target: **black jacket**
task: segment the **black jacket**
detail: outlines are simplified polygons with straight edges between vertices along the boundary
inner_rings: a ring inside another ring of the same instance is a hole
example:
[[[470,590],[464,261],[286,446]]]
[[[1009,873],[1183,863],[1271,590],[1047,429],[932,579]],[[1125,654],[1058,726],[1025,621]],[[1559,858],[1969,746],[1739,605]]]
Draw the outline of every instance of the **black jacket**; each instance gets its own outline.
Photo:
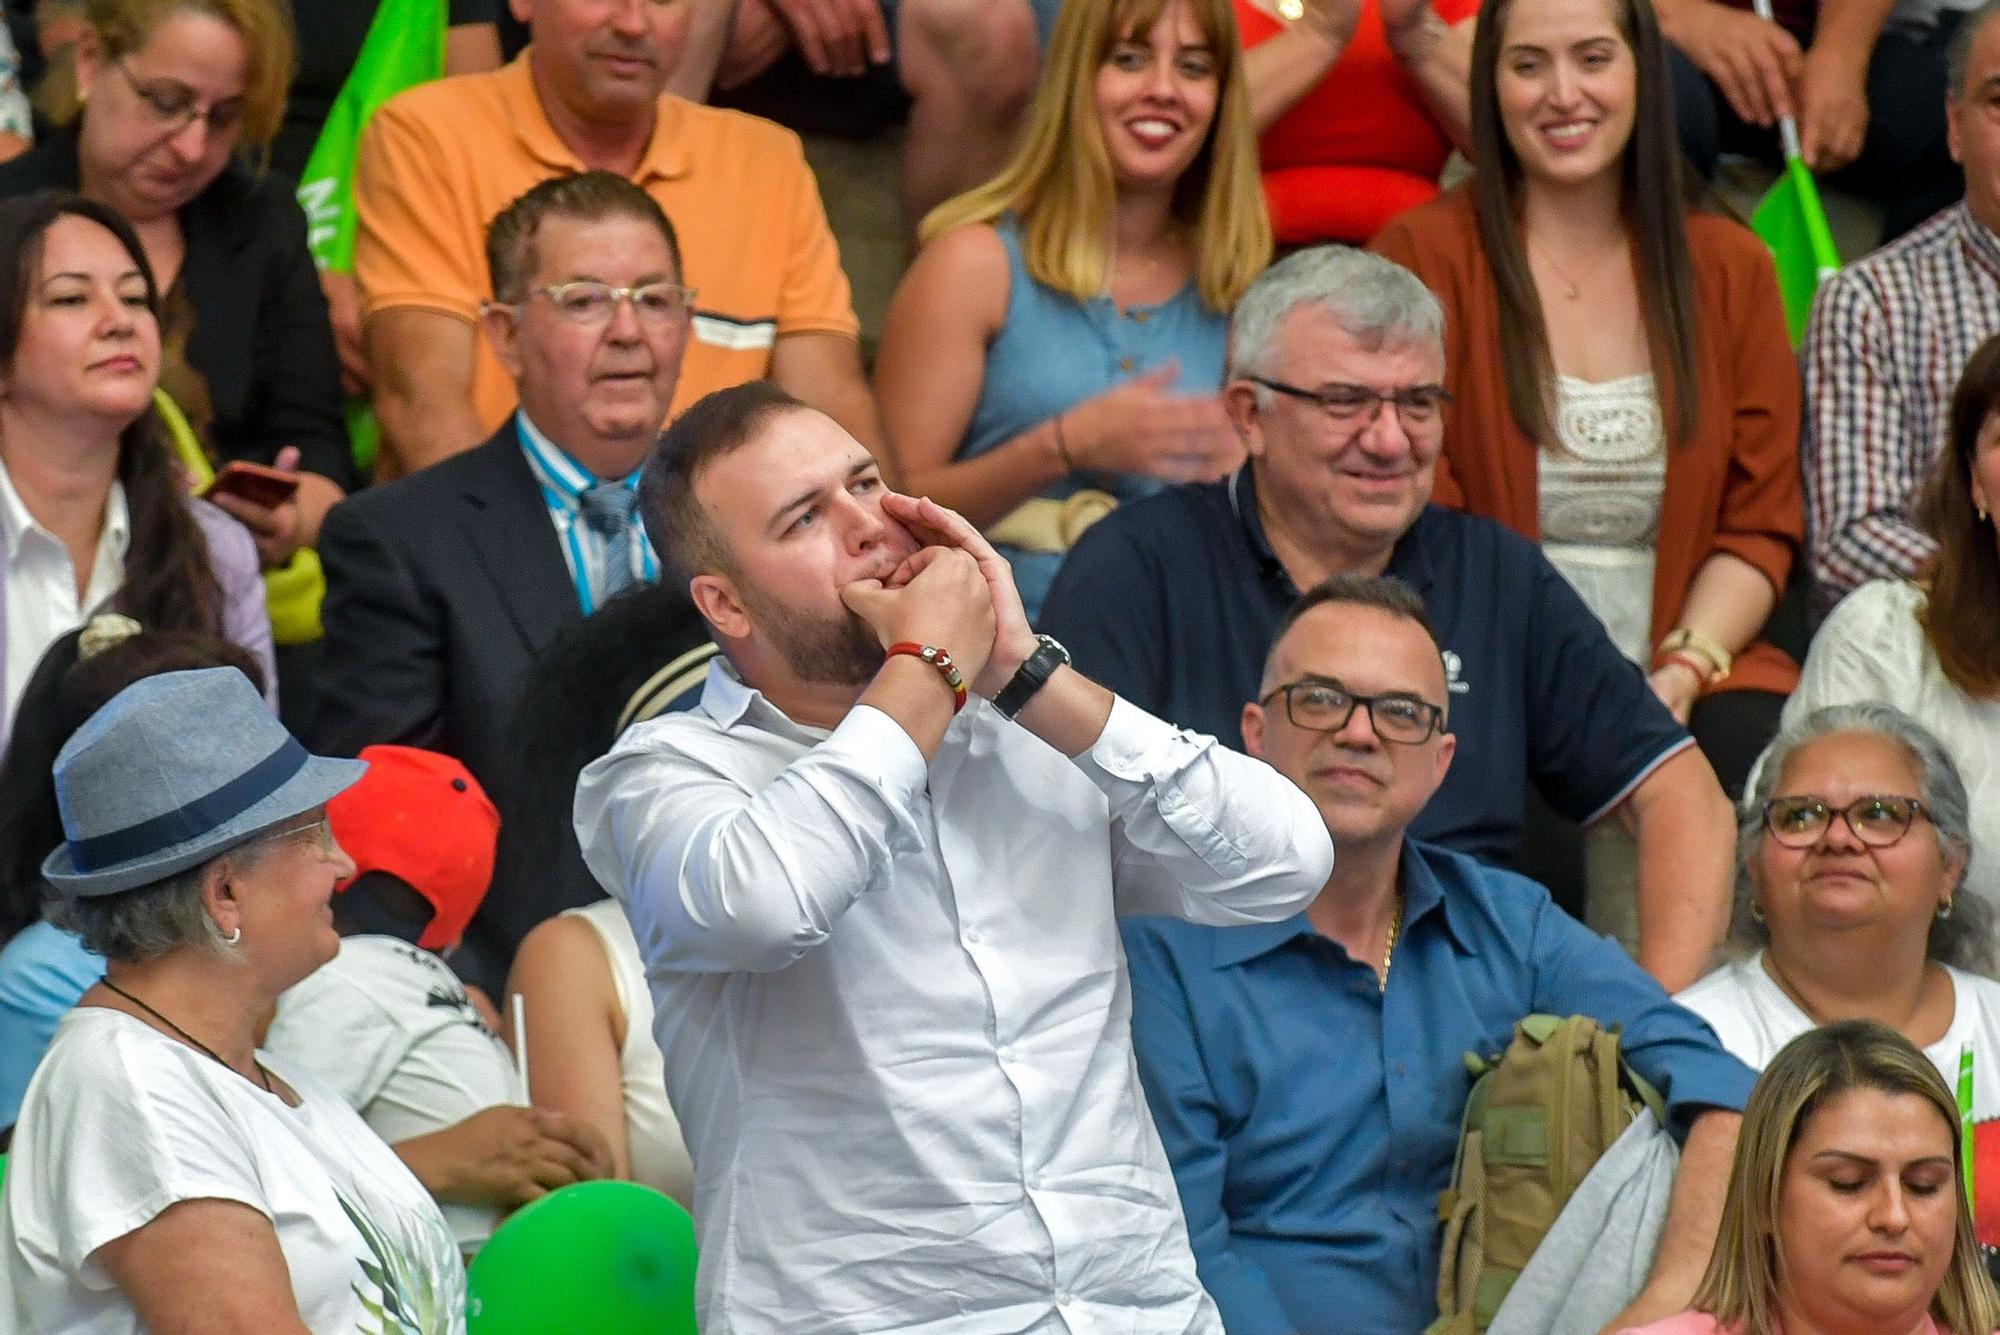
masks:
[[[500,802],[515,758],[507,751],[512,715],[534,657],[561,630],[582,616],[555,530],[510,420],[487,443],[399,480],[365,490],[332,508],[318,546],[327,581],[316,705],[308,739],[314,751],[348,756],[375,742],[418,746],[455,755]],[[504,961],[537,916],[503,930],[495,922],[501,907],[489,896],[467,937],[486,954]]]

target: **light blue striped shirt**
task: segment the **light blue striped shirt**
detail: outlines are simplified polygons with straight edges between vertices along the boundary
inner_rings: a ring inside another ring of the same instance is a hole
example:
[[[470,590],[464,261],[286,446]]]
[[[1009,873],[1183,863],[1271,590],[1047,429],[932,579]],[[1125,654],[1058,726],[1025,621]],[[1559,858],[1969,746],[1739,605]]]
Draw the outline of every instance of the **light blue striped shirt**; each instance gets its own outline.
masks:
[[[627,562],[635,583],[654,583],[658,577],[658,563],[636,508],[624,539],[602,537],[583,521],[582,494],[602,481],[543,434],[521,411],[515,417],[522,448],[550,515],[583,613],[590,616],[602,602],[608,572],[615,562]],[[637,489],[641,470],[635,470],[622,481],[627,488]]]

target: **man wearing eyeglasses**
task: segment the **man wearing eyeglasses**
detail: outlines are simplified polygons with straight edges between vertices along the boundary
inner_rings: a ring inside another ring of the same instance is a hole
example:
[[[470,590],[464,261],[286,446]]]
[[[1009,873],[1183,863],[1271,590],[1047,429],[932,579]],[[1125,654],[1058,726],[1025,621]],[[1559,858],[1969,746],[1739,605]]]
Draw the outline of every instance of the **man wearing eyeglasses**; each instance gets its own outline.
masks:
[[[345,755],[377,742],[419,746],[457,756],[506,809],[513,757],[507,739],[518,694],[533,656],[568,624],[595,611],[621,590],[658,579],[658,563],[637,512],[637,476],[673,396],[689,333],[690,303],[673,226],[647,192],[611,172],[553,178],[530,189],[493,220],[486,239],[494,296],[481,311],[484,330],[517,389],[519,407],[483,445],[416,475],[366,491],[335,509],[320,540],[328,587],[319,698],[311,732],[320,746]],[[553,901],[554,886],[516,885],[503,866],[453,962],[473,981],[497,986],[518,940],[540,920],[572,905]]]
[[[682,410],[706,392],[765,377],[827,412],[872,446],[881,433],[863,371],[851,292],[814,178],[797,135],[761,118],[686,101],[665,91],[687,49],[695,6],[680,0],[513,0],[511,8],[532,34],[527,50],[501,69],[433,80],[392,97],[370,118],[356,159],[355,276],[361,299],[362,334],[388,465],[407,473],[473,447],[512,412],[508,376],[477,328],[486,284],[478,244],[488,219],[535,182],[569,172],[612,170],[641,187],[677,220],[690,283],[702,292],[675,404]]]
[[[1330,880],[1301,914],[1275,924],[1214,929],[1154,916],[1122,923],[1132,988],[1134,1046],[1149,1104],[1174,1170],[1200,1277],[1232,1335],[1416,1335],[1436,1311],[1439,1193],[1449,1184],[1470,1077],[1462,1054],[1504,1050],[1514,1024],[1530,1013],[1583,1014],[1621,1030],[1623,1057],[1663,1094],[1670,1129],[1686,1143],[1651,1280],[1613,1329],[1684,1309],[1709,1256],[1751,1073],[1616,945],[1575,923],[1535,882],[1407,835],[1452,768],[1467,710],[1449,697],[1447,669],[1418,594],[1395,577],[1335,575],[1301,598],[1282,623],[1254,699],[1240,710],[1245,748],[1296,783],[1315,803],[1337,850]]]
[[[1233,743],[1277,628],[1301,592],[1336,574],[1395,574],[1418,591],[1443,647],[1451,706],[1468,720],[1457,739],[1458,759],[1414,824],[1415,835],[1504,866],[1519,855],[1531,785],[1554,810],[1581,824],[1616,816],[1638,835],[1638,958],[1669,988],[1698,978],[1727,923],[1732,814],[1707,762],[1540,549],[1493,522],[1428,504],[1438,475],[1445,413],[1443,310],[1411,272],[1381,257],[1332,245],[1299,252],[1272,266],[1252,286],[1233,315],[1226,401],[1250,461],[1225,481],[1174,488],[1126,505],[1091,529],[1070,553],[1051,590],[1040,625],[1068,646],[1080,667],[1153,713]]]

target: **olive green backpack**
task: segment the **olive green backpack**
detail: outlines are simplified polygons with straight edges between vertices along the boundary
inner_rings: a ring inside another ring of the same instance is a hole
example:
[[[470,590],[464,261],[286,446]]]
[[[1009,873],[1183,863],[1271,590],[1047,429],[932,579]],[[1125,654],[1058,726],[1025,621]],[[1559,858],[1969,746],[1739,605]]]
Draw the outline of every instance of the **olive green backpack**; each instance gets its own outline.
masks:
[[[1586,1017],[1536,1014],[1519,1021],[1507,1050],[1497,1058],[1469,1052],[1463,1058],[1475,1078],[1465,1110],[1451,1185],[1440,1197],[1438,1209],[1443,1231],[1438,1289],[1439,1313],[1425,1335],[1473,1335],[1486,1330],[1512,1285],[1578,1185],[1645,1106],[1665,1123],[1659,1094],[1622,1061],[1617,1034]]]

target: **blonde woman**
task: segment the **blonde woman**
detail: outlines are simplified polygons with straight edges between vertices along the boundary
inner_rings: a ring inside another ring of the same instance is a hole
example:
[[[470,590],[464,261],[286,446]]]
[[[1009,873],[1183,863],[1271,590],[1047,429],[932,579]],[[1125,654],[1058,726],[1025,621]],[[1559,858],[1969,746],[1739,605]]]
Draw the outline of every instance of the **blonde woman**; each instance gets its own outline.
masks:
[[[923,222],[921,251],[888,310],[875,378],[888,442],[909,491],[958,510],[987,531],[1011,561],[1031,618],[1073,538],[1117,501],[1169,482],[1214,479],[1236,467],[1243,453],[1220,404],[1228,312],[1271,255],[1271,233],[1261,193],[1236,28],[1227,0],[1071,0],[1063,8],[1018,152],[996,179],[939,207]]]
[[[2000,1322],[2000,1301],[1978,1256],[1971,1213],[1962,1187],[1957,1108],[1951,1092],[1929,1060],[1896,1031],[1869,1021],[1847,1021],[1810,1031],[1787,1045],[1766,1068],[1746,1108],[1716,1247],[1690,1310],[1626,1335],[1726,1335],[1866,1331],[1876,1335],[1989,1335]]]

